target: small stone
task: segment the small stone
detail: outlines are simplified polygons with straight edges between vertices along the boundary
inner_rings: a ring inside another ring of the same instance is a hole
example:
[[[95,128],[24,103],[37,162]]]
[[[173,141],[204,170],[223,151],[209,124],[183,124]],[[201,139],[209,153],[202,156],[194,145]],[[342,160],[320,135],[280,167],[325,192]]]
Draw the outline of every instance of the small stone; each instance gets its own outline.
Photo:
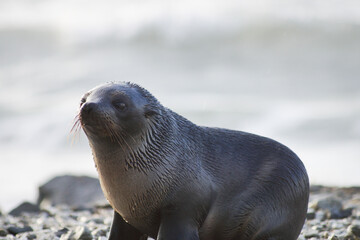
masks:
[[[334,211],[331,211],[329,215],[329,218],[332,219],[341,219],[346,218],[352,215],[352,210],[354,209],[350,208],[346,208],[348,209],[342,209]]]
[[[38,237],[34,234],[29,234],[27,237],[28,240],[33,240],[37,238]]]
[[[91,240],[93,239],[92,235],[90,231],[87,227],[81,226],[80,226],[75,229],[75,233],[73,237],[74,239],[75,240]]]
[[[33,230],[30,226],[20,227],[16,227],[12,226],[14,227],[10,227],[6,230],[13,235],[15,235],[21,233],[33,231]]]
[[[95,218],[91,219],[87,222],[94,222],[96,224],[104,224],[104,220],[100,218]]]
[[[306,218],[309,220],[315,219],[315,211],[313,209],[309,208],[307,214]]]
[[[329,233],[327,232],[322,232],[321,235],[322,239],[328,238],[329,237]]]
[[[74,232],[70,230],[70,232],[69,230],[66,234],[62,234],[60,238],[60,240],[70,240],[74,238],[72,238],[74,234]]]
[[[91,213],[94,213],[94,208],[90,207],[82,206],[75,206],[77,207],[73,207],[72,210],[76,212],[87,211]]]
[[[313,237],[318,238],[319,236],[319,235],[318,231],[311,229],[310,229],[306,231],[304,235],[306,239],[313,238]]]
[[[55,235],[58,237],[61,237],[62,235],[67,233],[69,230],[68,228],[63,228],[61,229],[56,232],[55,231]]]
[[[347,240],[358,240],[358,238],[353,235],[354,234],[349,233],[342,239]]]
[[[29,202],[24,202],[17,207],[13,209],[13,210],[9,212],[9,214],[15,216],[19,216],[23,213],[38,213],[40,212],[40,208],[36,205]]]
[[[316,212],[315,217],[317,220],[322,221],[326,219],[327,218],[326,213],[320,210]]]
[[[0,228],[0,237],[4,237],[7,236],[8,232],[6,229]]]
[[[339,239],[336,235],[332,234],[328,239],[329,240],[339,240]]]
[[[92,235],[96,238],[103,236],[106,237],[108,231],[104,229],[99,229],[92,231]]]
[[[356,237],[360,237],[360,226],[358,225],[350,225],[347,230],[348,230],[348,232],[356,236]]]

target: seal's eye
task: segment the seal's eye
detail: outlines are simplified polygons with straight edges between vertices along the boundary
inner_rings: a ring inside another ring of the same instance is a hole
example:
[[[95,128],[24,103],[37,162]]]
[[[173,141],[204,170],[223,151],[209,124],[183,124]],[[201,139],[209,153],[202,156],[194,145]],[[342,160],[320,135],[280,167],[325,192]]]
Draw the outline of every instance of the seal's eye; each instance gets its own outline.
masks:
[[[86,102],[86,98],[82,98],[80,102],[80,107]]]
[[[113,104],[117,110],[118,109],[120,111],[125,111],[127,108],[126,104],[122,102],[114,102]]]

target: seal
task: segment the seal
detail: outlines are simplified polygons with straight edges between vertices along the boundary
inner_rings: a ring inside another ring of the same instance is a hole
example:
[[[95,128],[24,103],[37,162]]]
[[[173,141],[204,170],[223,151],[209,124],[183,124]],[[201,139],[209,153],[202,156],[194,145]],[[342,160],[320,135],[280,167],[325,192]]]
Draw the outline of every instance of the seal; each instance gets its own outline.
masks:
[[[262,240],[279,239],[288,240],[297,239],[305,220],[309,195],[309,182],[305,167],[299,158],[287,147],[271,139],[245,132],[198,126],[176,113],[160,104],[158,100],[144,88],[132,83],[115,82],[101,85],[87,92],[81,99],[78,121],[88,138],[104,195],[115,210],[109,240],[121,239],[132,240],[145,239],[149,237],[160,240],[238,240],[247,239]]]

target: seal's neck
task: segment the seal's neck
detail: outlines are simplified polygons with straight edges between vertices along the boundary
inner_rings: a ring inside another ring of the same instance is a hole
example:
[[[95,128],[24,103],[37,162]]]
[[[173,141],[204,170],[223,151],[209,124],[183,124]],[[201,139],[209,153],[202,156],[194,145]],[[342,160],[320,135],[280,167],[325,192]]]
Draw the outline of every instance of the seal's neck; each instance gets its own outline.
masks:
[[[169,143],[172,133],[170,125],[170,122],[166,122],[162,119],[161,121],[154,121],[149,124],[144,132],[139,136],[135,139],[136,144],[135,144],[129,148],[130,150],[125,158],[126,166],[129,169],[134,169],[142,172],[146,172],[152,169],[161,165],[166,165],[166,158],[169,157],[170,150],[169,149],[170,144]]]
[[[145,130],[139,134],[135,135],[130,135],[125,133],[120,135],[120,134],[112,138],[103,139],[89,138],[90,145],[92,149],[94,160],[97,165],[99,161],[104,162],[111,162],[115,161],[119,164],[123,165],[127,170],[132,169],[142,172],[146,172],[162,164],[171,151],[169,141],[171,138],[172,131],[170,126],[171,122],[166,122],[163,120],[149,122],[149,123]]]

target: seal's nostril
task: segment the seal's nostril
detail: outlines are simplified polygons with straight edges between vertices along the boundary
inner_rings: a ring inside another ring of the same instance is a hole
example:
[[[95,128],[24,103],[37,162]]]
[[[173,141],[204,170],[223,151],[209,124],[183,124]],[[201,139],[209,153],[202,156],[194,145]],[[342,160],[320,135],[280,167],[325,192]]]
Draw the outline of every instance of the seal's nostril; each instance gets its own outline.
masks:
[[[92,102],[87,102],[89,103],[86,103],[82,106],[81,111],[81,112],[85,114],[89,114],[93,111],[96,106],[96,104]]]

